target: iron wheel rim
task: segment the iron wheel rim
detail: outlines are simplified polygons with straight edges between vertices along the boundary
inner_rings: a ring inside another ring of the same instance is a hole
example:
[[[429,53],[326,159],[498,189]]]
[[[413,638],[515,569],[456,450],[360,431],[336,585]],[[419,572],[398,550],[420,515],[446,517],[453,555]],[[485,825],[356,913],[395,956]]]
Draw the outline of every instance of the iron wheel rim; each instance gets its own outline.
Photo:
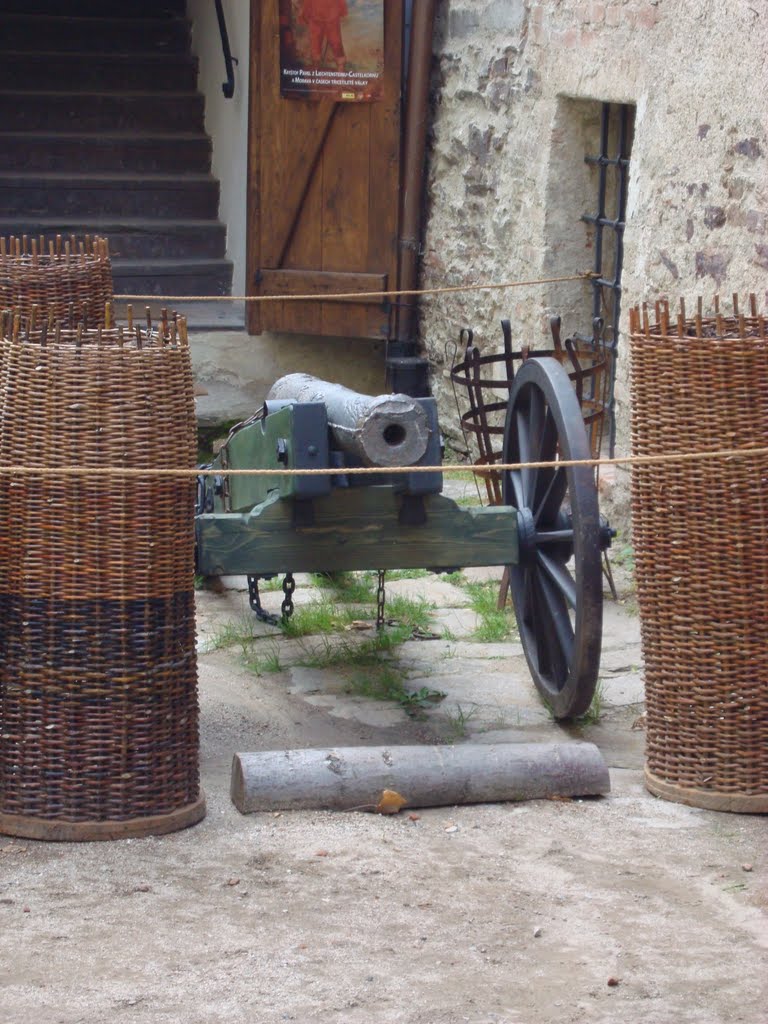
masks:
[[[518,563],[509,566],[510,587],[522,645],[536,687],[558,720],[578,717],[588,710],[597,684],[602,633],[602,583],[600,519],[594,473],[592,466],[568,466],[551,468],[527,468],[503,472],[503,502],[517,509],[520,544]],[[591,454],[579,403],[565,370],[552,358],[530,358],[518,372],[510,396],[504,432],[503,459],[504,463],[591,459]]]

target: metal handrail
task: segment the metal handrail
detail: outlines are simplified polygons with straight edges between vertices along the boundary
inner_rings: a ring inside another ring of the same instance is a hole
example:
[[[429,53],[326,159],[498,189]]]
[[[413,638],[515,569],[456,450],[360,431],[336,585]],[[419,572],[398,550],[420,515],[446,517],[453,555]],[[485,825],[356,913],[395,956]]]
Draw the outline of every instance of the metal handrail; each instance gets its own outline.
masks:
[[[234,64],[238,64],[238,59],[232,56],[227,29],[225,17],[222,4],[222,0],[215,0],[216,13],[220,32],[227,78],[226,82],[222,83],[222,89],[223,93],[226,98],[233,98],[235,87]]]

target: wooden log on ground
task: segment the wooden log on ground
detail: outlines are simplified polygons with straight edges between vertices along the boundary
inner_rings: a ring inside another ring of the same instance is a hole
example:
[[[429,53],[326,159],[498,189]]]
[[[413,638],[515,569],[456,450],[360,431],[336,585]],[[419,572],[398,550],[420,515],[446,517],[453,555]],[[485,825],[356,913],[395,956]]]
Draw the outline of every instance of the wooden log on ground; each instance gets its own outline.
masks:
[[[285,750],[234,754],[231,782],[231,800],[242,813],[278,810],[321,809],[387,811],[387,800],[381,801],[386,790],[400,794],[409,808],[488,802],[518,801],[555,796],[593,796],[610,792],[608,769],[597,747],[589,743],[510,743],[486,745],[369,747]]]

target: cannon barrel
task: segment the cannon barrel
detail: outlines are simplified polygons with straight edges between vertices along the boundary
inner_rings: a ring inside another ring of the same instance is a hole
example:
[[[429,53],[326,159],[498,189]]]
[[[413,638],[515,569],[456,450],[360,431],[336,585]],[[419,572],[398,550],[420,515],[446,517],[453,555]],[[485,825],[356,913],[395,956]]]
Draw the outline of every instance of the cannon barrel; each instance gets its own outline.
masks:
[[[281,378],[273,384],[267,396],[267,409],[270,401],[320,402],[325,403],[330,433],[340,449],[356,456],[369,466],[408,466],[416,464],[425,454],[429,438],[429,427],[426,413],[417,400],[402,394],[371,396],[358,393],[341,385],[325,381],[307,374],[295,373]]]

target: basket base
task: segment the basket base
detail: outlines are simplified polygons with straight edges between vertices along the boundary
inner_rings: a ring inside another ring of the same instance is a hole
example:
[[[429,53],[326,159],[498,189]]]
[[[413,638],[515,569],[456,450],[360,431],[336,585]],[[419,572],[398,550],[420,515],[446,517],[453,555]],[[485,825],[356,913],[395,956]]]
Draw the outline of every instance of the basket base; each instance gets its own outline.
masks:
[[[205,797],[202,793],[195,802],[168,813],[122,821],[72,822],[0,813],[0,833],[8,835],[43,841],[80,842],[102,841],[163,835],[194,825],[204,818],[206,811]]]
[[[737,813],[768,813],[768,794],[751,796],[745,795],[721,793],[682,786],[662,779],[655,775],[646,767],[644,772],[646,788],[654,795],[667,800],[710,810]]]

